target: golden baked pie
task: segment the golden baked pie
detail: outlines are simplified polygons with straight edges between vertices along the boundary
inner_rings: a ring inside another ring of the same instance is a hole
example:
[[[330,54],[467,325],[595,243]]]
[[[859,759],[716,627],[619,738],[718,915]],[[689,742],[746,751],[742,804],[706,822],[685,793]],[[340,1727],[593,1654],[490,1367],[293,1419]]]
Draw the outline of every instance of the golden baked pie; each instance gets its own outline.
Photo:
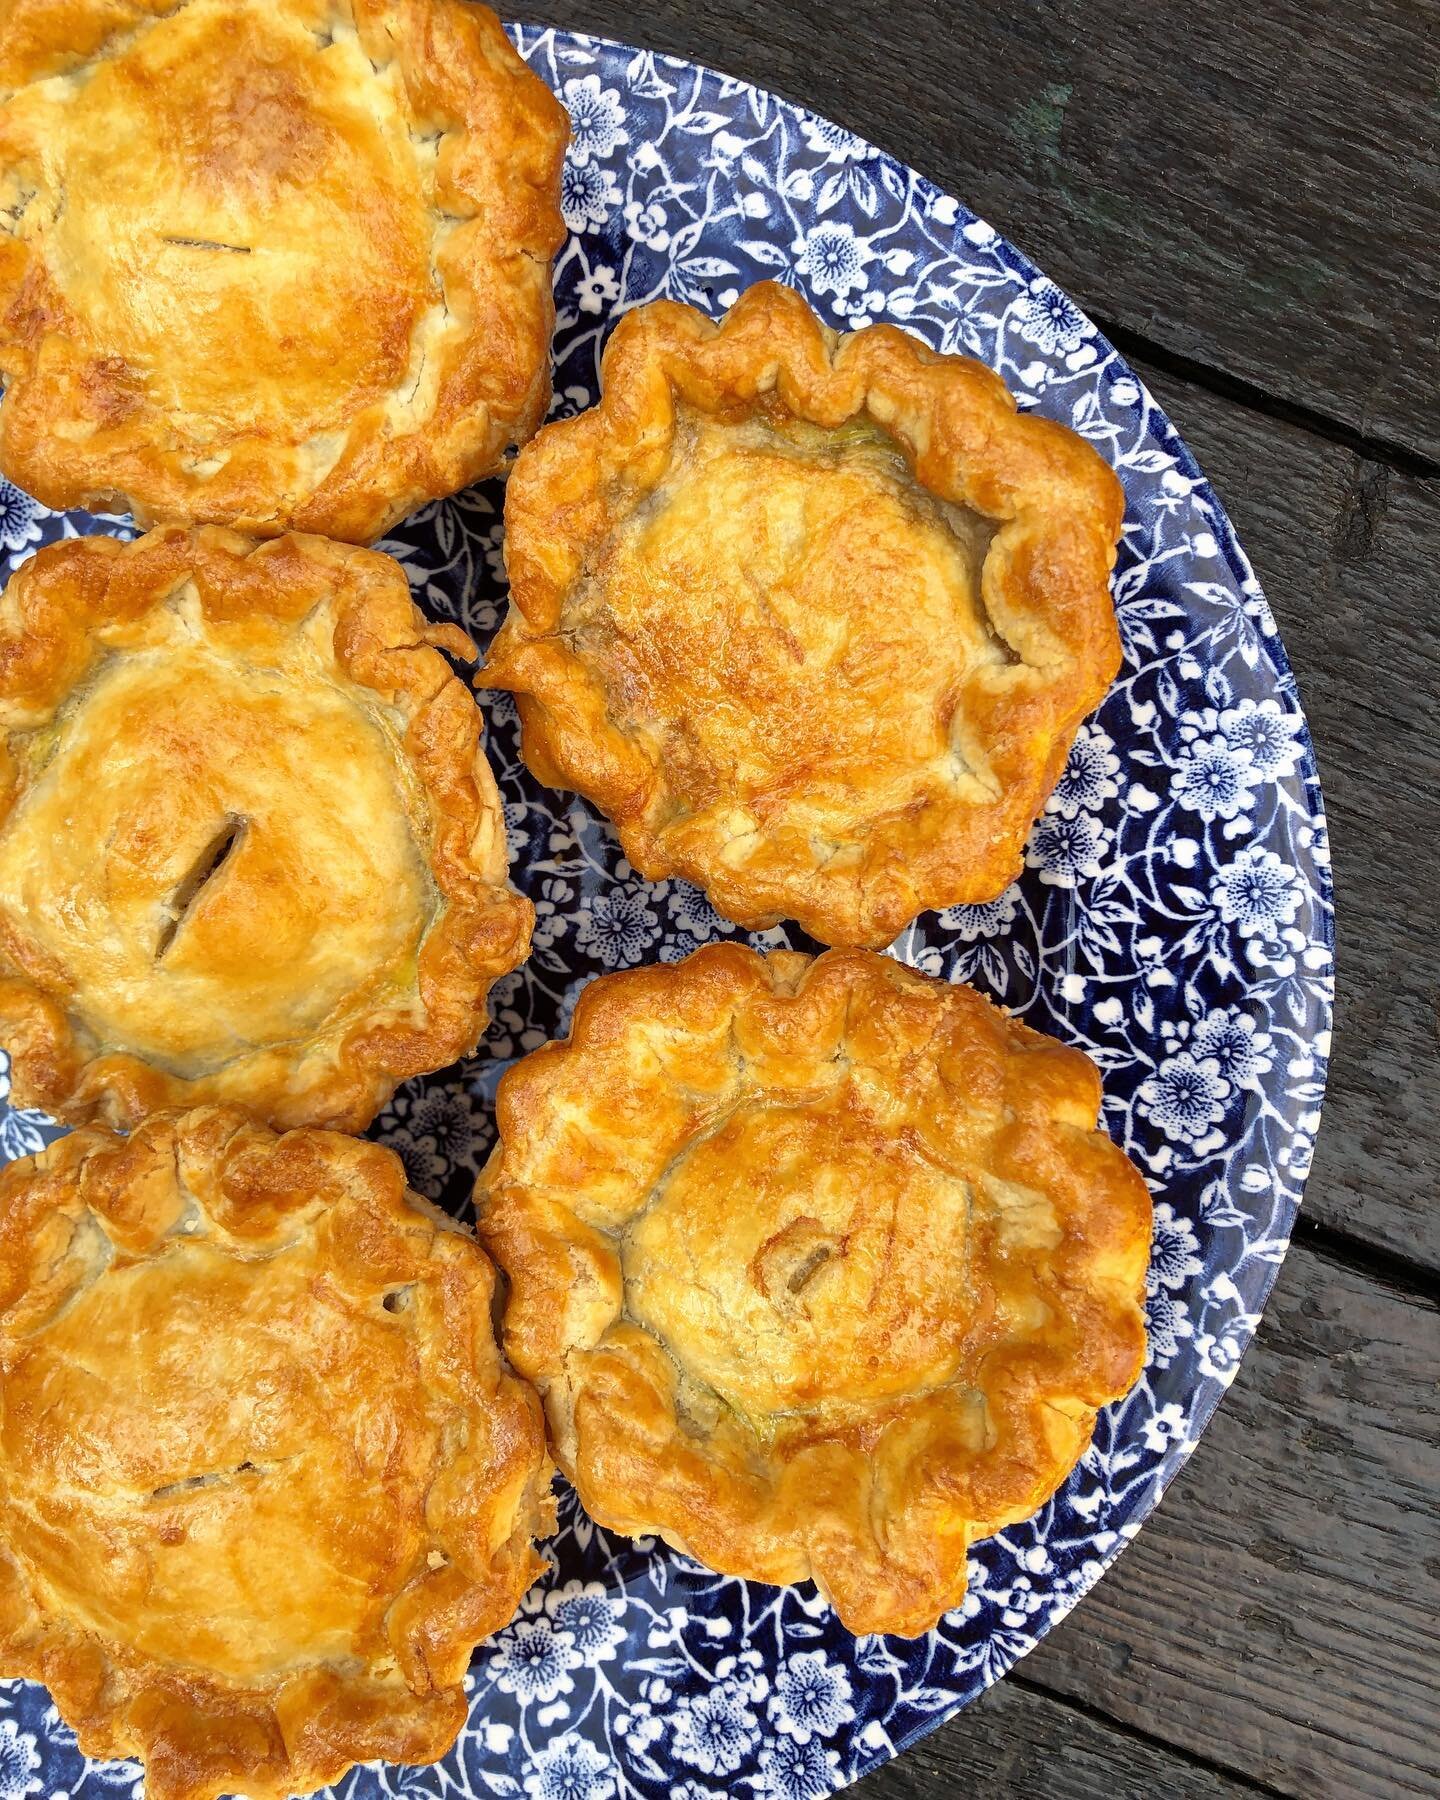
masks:
[[[1117,479],[1093,449],[1061,425],[1019,413],[1000,380],[976,361],[937,354],[889,325],[837,338],[791,290],[764,283],[745,294],[718,327],[686,307],[661,301],[624,316],[605,351],[602,402],[588,414],[548,426],[519,457],[506,491],[506,557],[514,602],[480,680],[517,693],[527,761],[543,781],[577,789],[610,815],[629,860],[651,880],[676,873],[704,887],[720,912],[750,928],[792,917],[825,943],[883,945],[922,909],[995,898],[1019,870],[1024,837],[1059,775],[1079,721],[1100,699],[1119,666],[1120,647],[1108,584],[1124,502]]]
[[[1152,1206],[1141,1176],[1097,1125],[1101,1083],[1090,1060],[1011,1019],[970,988],[938,982],[865,950],[762,956],[734,943],[705,947],[682,963],[604,976],[581,994],[570,1039],[541,1048],[506,1074],[498,1092],[499,1141],[476,1194],[482,1237],[510,1280],[503,1339],[512,1362],[541,1389],[555,1458],[598,1523],[629,1535],[654,1534],[722,1572],[779,1584],[814,1578],[851,1631],[920,1634],[963,1596],[968,1544],[1032,1513],[1061,1483],[1089,1443],[1097,1409],[1127,1392],[1144,1360],[1143,1294]]]
[[[552,1528],[551,1473],[538,1400],[502,1361],[490,1326],[494,1270],[472,1237],[407,1191],[399,1158],[377,1145],[319,1130],[277,1136],[227,1107],[151,1117],[128,1140],[91,1125],[0,1174],[0,1672],[44,1681],[87,1755],[142,1759],[149,1800],[200,1800],[237,1792],[261,1800],[309,1791],[372,1757],[414,1764],[445,1754],[468,1711],[461,1682],[474,1645],[506,1622],[542,1565],[532,1541]]]
[[[141,521],[220,522],[265,535],[291,528],[366,542],[422,503],[490,473],[543,419],[550,393],[551,259],[563,237],[558,184],[568,126],[563,109],[519,60],[490,10],[465,0],[9,0],[0,11],[0,369],[8,386],[0,416],[0,467],[49,507],[130,508]]]
[[[362,1130],[401,1079],[440,1067],[471,1050],[484,1028],[487,988],[526,956],[533,909],[508,886],[503,813],[481,746],[479,709],[435,646],[474,655],[455,627],[429,625],[412,604],[403,570],[381,553],[293,535],[258,543],[217,527],[164,527],[129,545],[100,536],[43,549],[13,577],[0,605],[0,1043],[12,1051],[15,1096],[65,1119],[133,1122],[157,1107],[232,1100],[279,1125],[324,1124]]]

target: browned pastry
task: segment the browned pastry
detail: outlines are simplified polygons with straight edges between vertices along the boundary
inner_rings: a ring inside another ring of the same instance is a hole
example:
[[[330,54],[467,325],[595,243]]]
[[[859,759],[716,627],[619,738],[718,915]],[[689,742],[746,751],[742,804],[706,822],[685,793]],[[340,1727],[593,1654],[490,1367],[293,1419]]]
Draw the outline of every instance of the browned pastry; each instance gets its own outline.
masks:
[[[837,338],[791,290],[764,283],[745,294],[718,327],[686,307],[660,301],[623,317],[604,354],[602,402],[589,414],[548,426],[518,458],[506,494],[506,555],[514,603],[480,680],[517,693],[527,761],[543,781],[578,789],[614,819],[627,857],[650,879],[678,873],[704,887],[721,913],[751,928],[793,917],[824,942],[882,945],[922,909],[995,898],[1019,870],[1024,836],[1058,777],[1080,718],[1098,702],[1119,666],[1120,648],[1108,583],[1124,502],[1117,479],[1092,448],[1061,425],[1019,414],[1000,380],[973,360],[936,354],[889,325]]]
[[[715,1569],[772,1583],[815,1579],[850,1630],[920,1634],[964,1594],[967,1545],[1033,1512],[1065,1478],[1089,1443],[1097,1409],[1127,1392],[1144,1360],[1143,1293],[1152,1207],[1141,1175],[1097,1127],[1101,1083],[1090,1060],[1012,1020],[971,989],[933,980],[864,950],[770,957],[727,943],[701,949],[685,962],[602,977],[581,995],[570,1039],[538,1050],[504,1076],[498,1098],[499,1142],[476,1195],[482,1236],[511,1282],[504,1336],[510,1360],[542,1390],[555,1457],[598,1522],[628,1535],[657,1534]]]
[[[128,1140],[91,1126],[0,1174],[0,1672],[44,1681],[87,1755],[142,1759],[149,1800],[199,1800],[239,1792],[258,1800],[310,1791],[365,1759],[424,1762],[445,1754],[467,1713],[462,1680],[473,1646],[506,1622],[542,1565],[532,1541],[553,1528],[551,1472],[537,1397],[502,1361],[490,1326],[494,1270],[470,1236],[407,1191],[399,1158],[377,1145],[318,1130],[277,1136],[229,1108],[208,1108],[150,1118]]]
[[[459,0],[8,0],[0,9],[0,369],[8,386],[0,416],[0,467],[50,507],[129,507],[140,521],[223,522],[264,536],[291,528],[364,542],[426,501],[490,473],[543,419],[550,393],[551,259],[563,237],[558,184],[568,126],[563,109],[521,62],[489,9]]]
[[[385,555],[301,536],[256,542],[218,528],[163,527],[131,545],[94,537],[44,548],[14,576],[0,603],[0,1042],[14,1053],[14,1096],[66,1119],[132,1122],[161,1106],[232,1100],[279,1125],[326,1124],[362,1130],[401,1079],[443,1066],[473,1048],[484,1027],[487,989],[526,956],[533,909],[509,887],[502,809],[480,741],[479,709],[434,646],[474,654],[455,627],[429,626],[412,604],[403,570]]]

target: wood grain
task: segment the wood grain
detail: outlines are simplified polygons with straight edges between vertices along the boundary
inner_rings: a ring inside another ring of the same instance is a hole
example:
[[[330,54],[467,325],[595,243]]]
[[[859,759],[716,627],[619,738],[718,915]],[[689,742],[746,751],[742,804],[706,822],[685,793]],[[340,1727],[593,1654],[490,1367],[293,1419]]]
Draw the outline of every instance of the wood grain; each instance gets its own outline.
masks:
[[[866,1800],[948,1795],[1184,1795],[1249,1789],[1307,1797],[1434,1792],[1440,1784],[1440,1556],[1436,1552],[1440,1328],[1419,1284],[1440,1266],[1440,1209],[1434,1204],[1440,1110],[1434,898],[1440,887],[1434,740],[1440,689],[1432,626],[1440,489],[1423,471],[1440,459],[1435,36],[1435,0],[1368,0],[1343,10],[1211,0],[1142,10],[1103,0],[957,8],[940,0],[839,0],[822,18],[796,0],[731,0],[723,9],[681,0],[547,0],[549,20],[706,60],[832,116],[934,176],[1020,243],[1094,314],[1233,389],[1230,398],[1142,367],[1226,500],[1277,612],[1317,738],[1332,827],[1339,901],[1341,998],[1329,1101],[1301,1229],[1258,1341],[1192,1463],[1119,1566],[1008,1683],[862,1785]]]
[[[1294,7],[1243,8],[1229,0],[1145,10],[1086,0],[1083,31],[1076,5],[940,8],[910,0],[902,15],[866,0],[844,0],[823,54],[797,0],[742,0],[722,10],[651,0],[638,12],[609,0],[554,0],[547,17],[706,59],[782,89],[914,160],[989,214],[1095,308],[1363,428],[1440,451],[1435,290],[1440,185],[1426,156],[1396,167],[1396,152],[1440,119],[1432,54],[1416,34],[1440,10],[1400,3],[1369,4],[1338,33],[1301,27]],[[1428,897],[1440,890],[1440,828],[1433,729],[1440,716],[1440,666],[1426,628],[1440,526],[1440,485],[1144,366],[1227,503],[1278,616],[1315,732],[1333,830],[1341,945],[1337,1053],[1308,1216],[1368,1246],[1440,1270],[1440,1208],[1433,1204],[1440,1110],[1437,941]],[[1087,216],[1074,197],[1115,185],[1115,219]],[[1385,206],[1352,218],[1346,196],[1384,193]],[[1403,284],[1380,272],[1388,243],[1407,269]],[[1290,286],[1276,274],[1277,237],[1289,245]],[[1301,242],[1311,242],[1314,283],[1300,282]],[[1071,91],[1066,104],[1042,98],[1056,84]]]
[[[1394,1291],[1302,1248],[1293,1248],[1254,1347],[1191,1462],[1148,1525],[1086,1602],[1025,1661],[1026,1676],[1305,1800],[1440,1792],[1440,1317],[1432,1301]]]
[[[1190,1762],[1159,1743],[1122,1732],[1011,1676],[957,1718],[860,1783],[854,1791],[860,1800],[932,1800],[971,1795],[981,1800],[1098,1800],[1141,1795],[1171,1800],[1232,1800],[1266,1791],[1254,1784]]]
[[[1019,1666],[1023,1681],[1072,1698],[1277,1793],[1317,1800],[1440,1792],[1440,1318],[1434,1307],[1300,1248],[1292,1249],[1256,1343],[1202,1443],[1155,1515],[1090,1597]],[[930,1768],[953,1779],[908,1784],[905,1762],[871,1776],[861,1790],[866,1800],[953,1792],[971,1754],[992,1758],[992,1721],[963,1714],[924,1742]],[[1068,1793],[1070,1749],[1061,1733],[1040,1746],[1008,1744],[1020,1792]],[[1105,1754],[1110,1781],[1094,1780],[1090,1793],[1187,1792],[1184,1787],[1132,1785],[1134,1748],[1114,1739]],[[1016,1708],[1014,1732],[1028,1733],[1028,1717]]]
[[[1227,0],[1144,7],[1103,0],[956,7],[947,0],[839,0],[820,14],[801,0],[736,0],[704,8],[689,0],[545,0],[546,22],[605,34],[710,63],[785,94],[859,132],[934,178],[1013,239],[1093,314],[1394,445],[1440,460],[1440,172],[1439,3],[1435,0],[1373,0],[1317,11],[1294,0],[1246,6]]]
[[[1141,363],[1138,369],[1170,413],[1224,500],[1276,613],[1317,744],[1331,832],[1337,898],[1339,987],[1334,1057],[1315,1163],[1306,1194],[1302,1239],[1311,1222],[1434,1271],[1440,1270],[1440,1206],[1436,1205],[1440,1134],[1440,938],[1435,922],[1440,882],[1440,782],[1436,775],[1440,669],[1432,628],[1436,556],[1440,543],[1440,482],[1397,473],[1346,448],[1217,398]]]
[[[1320,748],[1334,847],[1341,927],[1339,1026],[1329,1095],[1300,1229],[1256,1342],[1195,1456],[1156,1515],[1092,1596],[1022,1665],[1023,1675],[1281,1793],[1313,1797],[1440,1792],[1440,1322],[1415,1262],[1440,1259],[1435,1170],[1440,1140],[1440,1066],[1435,1037],[1437,978],[1433,896],[1440,888],[1434,731],[1440,716],[1440,667],[1425,629],[1440,512],[1440,489],[1140,366],[1200,458],[1229,507],[1275,607]],[[1317,1219],[1343,1248],[1375,1246],[1397,1259],[1396,1285],[1303,1247]],[[964,1767],[964,1716],[932,1739],[935,1770]],[[1057,1745],[1037,1769],[1031,1793],[1065,1779],[1066,1757]],[[1111,1745],[1119,1793],[1145,1791],[1127,1785],[1128,1742]],[[870,1778],[866,1800],[887,1800],[885,1771]]]

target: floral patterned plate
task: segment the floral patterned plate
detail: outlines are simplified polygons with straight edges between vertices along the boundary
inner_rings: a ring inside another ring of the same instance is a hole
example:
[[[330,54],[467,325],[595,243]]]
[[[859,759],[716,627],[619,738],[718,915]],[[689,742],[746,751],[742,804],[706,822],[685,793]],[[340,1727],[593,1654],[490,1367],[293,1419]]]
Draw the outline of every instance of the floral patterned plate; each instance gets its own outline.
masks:
[[[817,1800],[901,1750],[996,1680],[1078,1601],[1147,1516],[1195,1443],[1251,1338],[1286,1245],[1318,1125],[1331,1013],[1332,907],[1321,793],[1305,721],[1273,620],[1223,511],[1163,412],[1074,304],[994,231],[921,177],[836,127],[740,82],[656,54],[522,26],[513,35],[527,61],[567,102],[575,129],[562,189],[570,239],[557,264],[556,413],[590,405],[605,333],[620,310],[663,294],[715,311],[764,276],[794,283],[838,326],[892,318],[938,347],[982,357],[1022,400],[1085,434],[1120,471],[1129,503],[1115,586],[1127,657],[1120,680],[1081,738],[1028,848],[1023,879],[995,903],[927,915],[896,942],[894,954],[933,973],[976,983],[1037,1026],[1083,1047],[1105,1072],[1107,1127],[1150,1177],[1156,1203],[1148,1367],[1133,1394],[1101,1417],[1093,1445],[1063,1490],[1033,1519],[975,1547],[965,1605],[920,1641],[849,1636],[810,1587],[782,1591],[718,1577],[655,1544],[609,1538],[564,1497],[552,1571],[470,1668],[471,1719],[451,1755],[434,1768],[355,1770],[340,1795],[530,1796],[530,1800],[715,1800],[740,1793]],[[413,1185],[462,1214],[490,1141],[494,1087],[506,1063],[566,1028],[577,990],[599,970],[682,956],[707,938],[735,934],[689,886],[640,881],[586,805],[537,785],[519,763],[512,703],[485,701],[520,883],[539,909],[532,959],[496,991],[496,1022],[473,1059],[401,1091],[375,1128],[405,1159]],[[503,604],[498,485],[424,509],[390,540],[425,608],[487,640]],[[88,1764],[38,1687],[0,1685],[0,1799],[140,1793],[134,1765]],[[126,524],[50,514],[0,483],[0,533],[11,569],[44,540]],[[6,1157],[34,1150],[53,1129],[35,1113],[3,1111],[0,1142]],[[804,944],[792,927],[752,941]]]

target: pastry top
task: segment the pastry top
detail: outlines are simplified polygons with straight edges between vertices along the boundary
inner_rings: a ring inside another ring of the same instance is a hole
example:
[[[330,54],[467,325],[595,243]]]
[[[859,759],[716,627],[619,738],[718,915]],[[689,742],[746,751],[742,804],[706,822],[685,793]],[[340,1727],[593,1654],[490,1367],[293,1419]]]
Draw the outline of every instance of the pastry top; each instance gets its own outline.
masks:
[[[1079,721],[1100,699],[1119,666],[1120,646],[1108,584],[1124,503],[1118,481],[1096,452],[1062,425],[1019,413],[1000,380],[976,361],[937,354],[890,325],[837,338],[792,290],[765,283],[748,291],[718,326],[686,307],[660,301],[625,315],[605,349],[602,400],[590,413],[547,426],[521,454],[506,489],[506,554],[513,604],[480,680],[517,693],[527,762],[544,781],[577,788],[615,820],[627,857],[650,879],[676,873],[704,887],[720,912],[751,928],[792,917],[823,942],[881,946],[922,909],[995,898],[1019,870],[1024,837],[1059,775]]]
[[[543,419],[549,396],[550,261],[563,238],[558,181],[569,126],[562,107],[519,60],[490,10],[465,0],[44,0],[11,0],[0,12],[0,369],[8,386],[0,416],[0,467],[50,507],[129,508],[140,521],[219,522],[264,535],[292,528],[365,542],[423,503],[490,473]]]
[[[508,1356],[542,1390],[555,1457],[599,1523],[634,1535],[655,1533],[715,1569],[775,1583],[814,1578],[852,1631],[923,1632],[964,1593],[967,1544],[1033,1512],[1068,1474],[1089,1441],[1097,1408],[1127,1392],[1144,1360],[1143,1292],[1152,1208],[1143,1178],[1097,1125],[1101,1084],[1090,1060],[1012,1020],[971,989],[929,979],[869,951],[761,955],[732,943],[702,948],[683,963],[605,976],[582,993],[570,1038],[534,1052],[500,1082],[497,1145],[476,1195],[482,1236],[511,1283],[503,1330]]]
[[[462,1680],[473,1646],[507,1621],[542,1564],[532,1540],[554,1526],[542,1418],[534,1393],[503,1363],[490,1326],[494,1270],[471,1237],[407,1191],[399,1158],[377,1145],[323,1131],[273,1135],[229,1108],[151,1117],[127,1140],[92,1125],[0,1173],[0,1671],[44,1681],[87,1755],[143,1759],[149,1800],[199,1800],[239,1792],[258,1800],[310,1791],[371,1757],[418,1763],[444,1754],[467,1713]]]
[[[215,527],[164,527],[129,545],[101,536],[44,548],[14,576],[0,603],[0,1042],[12,1051],[16,1098],[65,1118],[133,1122],[158,1107],[233,1100],[275,1123],[363,1129],[400,1081],[470,1052],[484,1028],[487,988],[527,954],[532,908],[508,886],[503,811],[481,746],[479,708],[434,645],[474,655],[455,627],[429,626],[412,604],[403,571],[386,555],[301,536],[257,542]]]

